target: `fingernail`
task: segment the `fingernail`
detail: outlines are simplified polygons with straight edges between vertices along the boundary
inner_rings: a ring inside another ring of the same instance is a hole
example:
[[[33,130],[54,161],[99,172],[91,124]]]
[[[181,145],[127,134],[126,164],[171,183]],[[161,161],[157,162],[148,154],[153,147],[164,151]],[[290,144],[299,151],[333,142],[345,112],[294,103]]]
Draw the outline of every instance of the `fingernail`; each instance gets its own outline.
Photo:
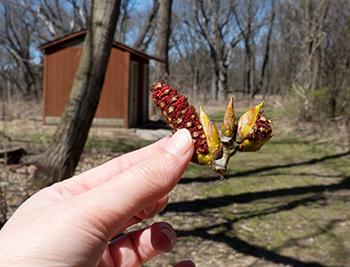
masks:
[[[169,242],[169,248],[172,248],[176,242],[176,234],[170,225],[165,223],[162,223],[161,226],[161,232],[165,235]]]
[[[186,129],[181,129],[177,131],[165,145],[165,149],[170,153],[175,155],[179,155],[184,154],[193,146],[192,138],[190,132]]]
[[[195,267],[195,263],[191,260],[184,260],[182,261],[177,263],[174,267]]]
[[[154,249],[158,251],[167,252],[171,250],[175,244],[176,242],[176,234],[170,224],[163,222],[159,222],[161,223],[156,223],[151,226],[152,231],[151,240],[152,245]]]

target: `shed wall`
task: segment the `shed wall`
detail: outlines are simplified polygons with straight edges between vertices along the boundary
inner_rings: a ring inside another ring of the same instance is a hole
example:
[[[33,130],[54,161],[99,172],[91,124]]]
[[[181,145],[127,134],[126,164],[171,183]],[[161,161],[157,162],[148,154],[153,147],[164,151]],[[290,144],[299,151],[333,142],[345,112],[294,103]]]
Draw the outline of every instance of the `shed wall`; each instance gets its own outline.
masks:
[[[44,60],[45,64],[44,68],[44,117],[60,117],[68,100],[70,90],[79,61],[81,50],[79,47],[67,47],[49,54],[46,54]],[[113,48],[111,52],[102,93],[95,118],[114,119],[124,119],[124,126],[127,126],[128,106],[129,69],[129,53]]]

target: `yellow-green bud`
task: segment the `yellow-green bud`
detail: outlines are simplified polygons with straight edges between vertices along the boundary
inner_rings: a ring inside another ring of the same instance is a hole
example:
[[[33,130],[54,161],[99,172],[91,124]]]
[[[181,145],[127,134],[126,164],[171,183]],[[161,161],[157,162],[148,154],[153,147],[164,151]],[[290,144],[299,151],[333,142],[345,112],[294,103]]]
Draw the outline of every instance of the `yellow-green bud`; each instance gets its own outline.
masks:
[[[221,131],[223,136],[230,137],[234,136],[233,135],[234,130],[235,126],[235,121],[234,102],[234,97],[231,97],[226,109],[223,122]]]
[[[237,132],[236,141],[237,143],[241,143],[247,138],[254,126],[259,116],[261,108],[263,107],[264,102],[261,102],[261,103],[251,108],[243,114],[240,118],[238,122]]]

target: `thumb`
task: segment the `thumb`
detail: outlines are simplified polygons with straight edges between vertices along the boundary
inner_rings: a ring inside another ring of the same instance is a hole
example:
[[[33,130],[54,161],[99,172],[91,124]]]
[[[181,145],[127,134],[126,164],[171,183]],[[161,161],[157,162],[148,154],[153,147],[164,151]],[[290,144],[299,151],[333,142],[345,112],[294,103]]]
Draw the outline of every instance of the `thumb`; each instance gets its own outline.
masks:
[[[119,228],[139,211],[169,193],[179,180],[190,161],[193,153],[193,142],[189,131],[185,129],[181,129],[175,133],[169,141],[165,142],[163,146],[155,148],[153,156],[137,164],[114,177],[103,184],[84,193],[76,196],[76,210],[83,221],[87,222],[92,221],[96,225],[103,226],[104,233],[104,237],[108,240],[121,230]]]

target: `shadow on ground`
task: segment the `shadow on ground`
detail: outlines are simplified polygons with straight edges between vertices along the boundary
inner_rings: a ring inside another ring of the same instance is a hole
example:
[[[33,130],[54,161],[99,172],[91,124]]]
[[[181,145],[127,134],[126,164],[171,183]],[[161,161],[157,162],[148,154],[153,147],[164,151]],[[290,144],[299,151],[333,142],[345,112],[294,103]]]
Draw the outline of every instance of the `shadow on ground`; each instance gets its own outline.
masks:
[[[227,221],[227,222],[206,227],[199,227],[189,231],[185,230],[177,230],[177,235],[180,237],[192,236],[201,238],[217,242],[225,243],[233,249],[239,252],[244,254],[253,256],[257,258],[263,259],[277,264],[282,264],[297,267],[302,266],[323,267],[328,266],[314,261],[309,262],[300,260],[296,258],[289,256],[282,255],[276,252],[262,247],[257,245],[251,244],[246,241],[234,236],[228,236],[227,233],[232,232],[233,228],[233,221]],[[329,223],[323,230],[316,233],[312,236],[316,236],[323,233],[323,232],[330,231],[338,221],[336,220]],[[220,231],[214,234],[209,233],[212,230],[216,228],[221,229]],[[306,237],[310,238],[311,236]]]
[[[250,192],[233,195],[227,195],[187,201],[182,201],[169,204],[164,212],[169,213],[180,213],[209,212],[211,210],[235,204],[249,203],[258,200],[277,199],[281,197],[291,196],[299,197],[286,203],[260,210],[238,213],[238,217],[234,219],[229,219],[224,217],[224,222],[216,223],[203,227],[199,227],[189,230],[177,229],[178,236],[186,236],[199,237],[204,239],[227,244],[233,249],[241,253],[278,264],[284,264],[290,266],[327,266],[319,262],[314,262],[305,261],[289,256],[282,255],[278,253],[278,249],[271,250],[248,242],[234,235],[229,234],[235,232],[234,225],[239,221],[280,212],[294,209],[300,206],[306,206],[314,204],[322,206],[328,205],[326,193],[350,189],[350,176],[340,176],[336,175],[335,178],[342,178],[339,182],[325,185],[311,185],[254,192]],[[300,162],[287,164],[269,166],[226,175],[225,178],[230,179],[236,177],[245,177],[255,175],[267,171],[291,168],[296,166],[311,165],[333,159],[344,157],[350,155],[350,151],[335,154]],[[181,183],[185,184],[192,183],[205,183],[219,180],[215,175],[205,177],[183,178]],[[330,231],[339,220],[331,220],[327,225],[312,235],[315,236]],[[315,173],[316,177],[324,177],[323,175]],[[350,201],[349,196],[345,197],[344,201]],[[313,236],[306,236],[302,238],[309,238]]]
[[[312,165],[323,162],[328,160],[340,158],[345,157],[350,155],[350,151],[339,153],[322,157],[320,158],[316,158],[300,162],[277,165],[267,166],[250,170],[240,172],[224,174],[224,179],[229,179],[237,177],[241,177],[250,176],[255,174],[259,174],[263,172],[279,169],[286,169],[306,165]],[[218,175],[213,175],[209,176],[204,176],[189,178],[191,177],[185,177],[180,180],[180,184],[196,183],[200,183],[213,182],[218,180]]]

